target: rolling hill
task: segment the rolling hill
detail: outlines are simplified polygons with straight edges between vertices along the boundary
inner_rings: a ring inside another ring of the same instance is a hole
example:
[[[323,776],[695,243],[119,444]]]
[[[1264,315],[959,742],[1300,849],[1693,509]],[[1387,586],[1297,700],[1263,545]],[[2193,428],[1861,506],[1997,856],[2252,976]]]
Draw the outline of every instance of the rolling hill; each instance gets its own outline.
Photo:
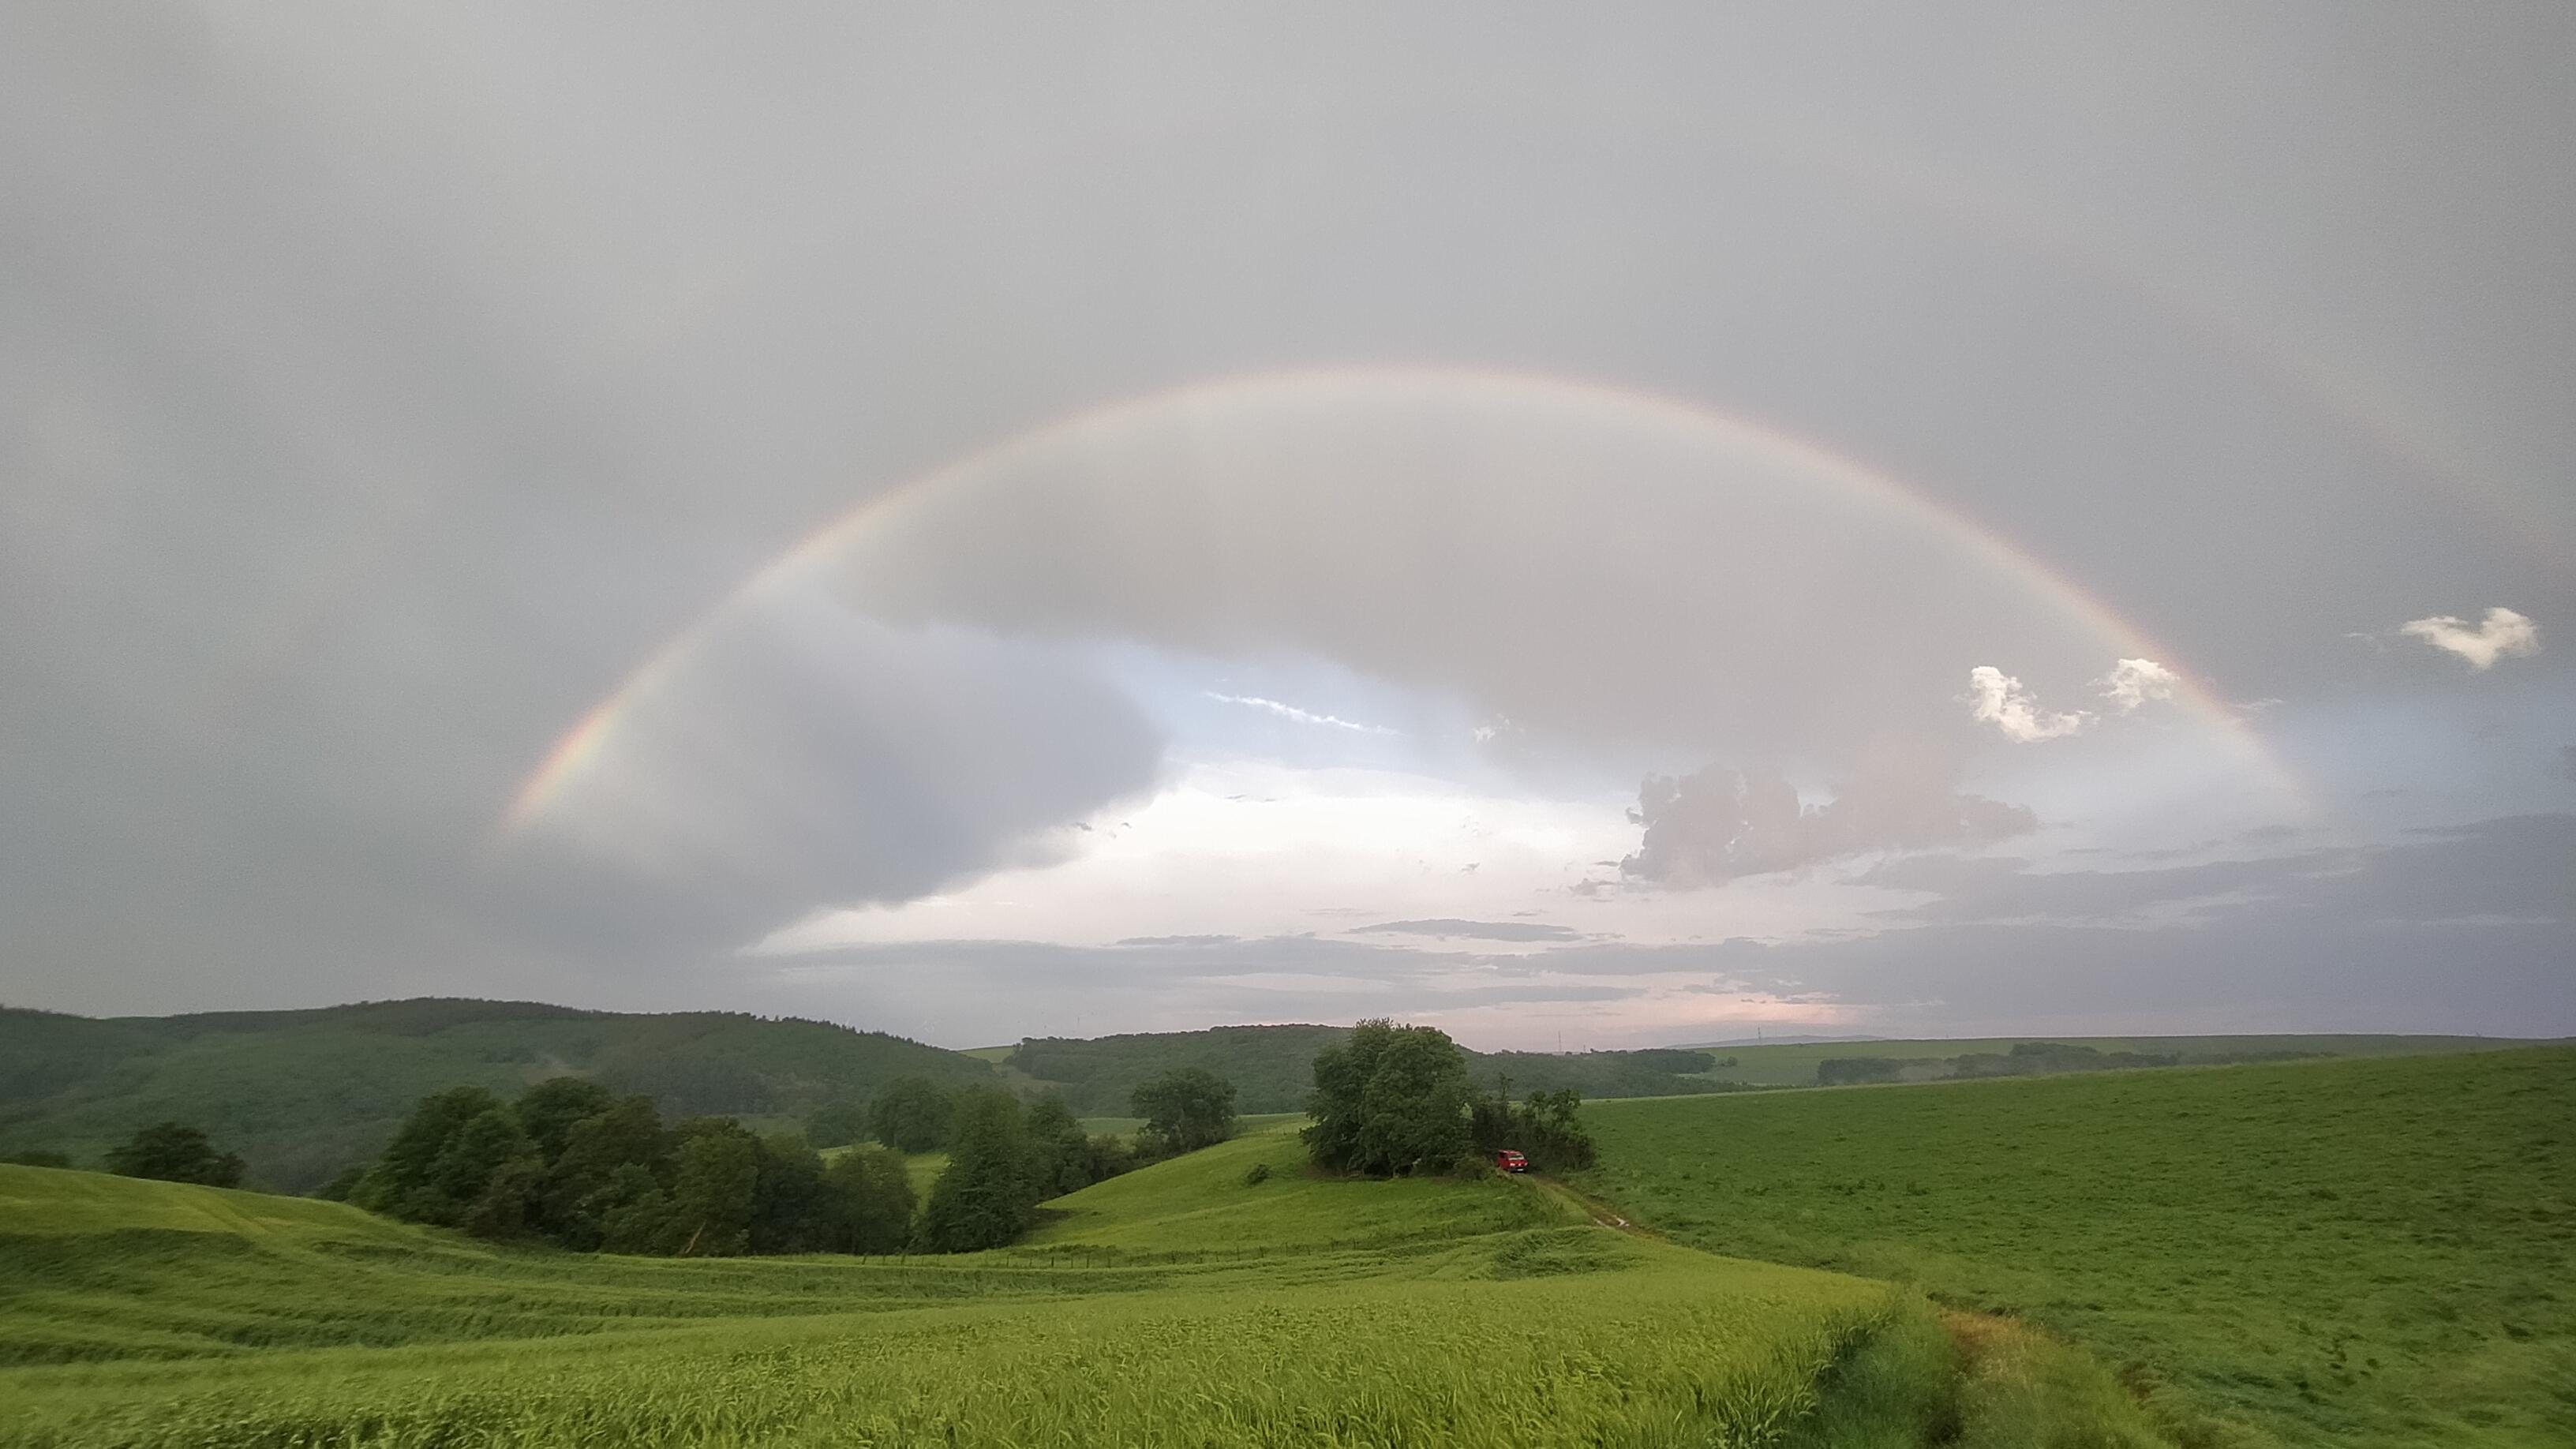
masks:
[[[247,1161],[253,1184],[304,1191],[378,1150],[420,1096],[468,1083],[507,1093],[547,1076],[584,1073],[620,1091],[653,1095],[666,1115],[799,1116],[832,1098],[863,1098],[878,1082],[909,1073],[957,1082],[999,1080],[992,1064],[908,1040],[819,1022],[724,1013],[620,1014],[529,1003],[429,998],[304,1010],[100,1019],[0,1007],[0,1153],[50,1148],[87,1162],[146,1123],[175,1118],[203,1128]]]
[[[1924,1300],[1902,1289],[1832,1273],[1729,1260],[1595,1225],[1579,1200],[1539,1183],[1508,1180],[1383,1183],[1310,1177],[1293,1134],[1273,1131],[1167,1162],[1058,1200],[1050,1225],[1029,1246],[955,1258],[646,1260],[507,1248],[377,1220],[337,1205],[48,1169],[0,1168],[0,1447],[230,1449],[283,1444],[498,1444],[1184,1446],[1215,1444],[1821,1445],[1913,1442],[1937,1430],[1965,1446],[2012,1444],[2032,1411],[2081,1417],[2101,1444],[2153,1445],[2099,1370],[2000,1326],[1984,1372],[1963,1362]]]

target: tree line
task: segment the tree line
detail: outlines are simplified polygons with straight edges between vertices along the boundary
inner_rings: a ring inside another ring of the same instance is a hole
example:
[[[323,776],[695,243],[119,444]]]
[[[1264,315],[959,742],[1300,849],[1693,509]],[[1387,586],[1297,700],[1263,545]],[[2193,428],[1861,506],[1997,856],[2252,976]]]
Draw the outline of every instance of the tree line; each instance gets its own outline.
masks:
[[[815,1133],[840,1151],[827,1163],[808,1136],[792,1132],[757,1134],[730,1117],[700,1116],[665,1126],[650,1096],[617,1096],[587,1078],[563,1077],[536,1084],[507,1103],[481,1087],[458,1087],[422,1100],[375,1163],[345,1176],[326,1193],[397,1218],[499,1239],[536,1239],[574,1250],[688,1256],[821,1252],[965,1252],[1007,1245],[1034,1225],[1040,1203],[1156,1159],[1220,1141],[1233,1130],[1233,1087],[1194,1069],[1162,1075],[1137,1090],[1133,1104],[1148,1121],[1134,1142],[1086,1133],[1065,1103],[1049,1096],[1029,1104],[995,1087],[951,1089],[925,1078],[898,1079],[863,1109],[816,1115]],[[903,1155],[945,1149],[950,1157],[923,1201],[917,1203]],[[848,1141],[856,1122],[865,1122],[877,1144]]]
[[[322,1193],[394,1217],[500,1239],[537,1239],[575,1250],[694,1256],[811,1252],[965,1252],[1007,1245],[1035,1225],[1040,1203],[1150,1162],[1224,1141],[1235,1128],[1235,1087],[1194,1065],[1163,1071],[1134,1089],[1129,1104],[1145,1123],[1132,1140],[1088,1134],[1060,1097],[1023,1101],[995,1087],[950,1088],[925,1077],[896,1078],[866,1103],[830,1103],[809,1121],[810,1134],[753,1132],[731,1117],[699,1116],[666,1126],[650,1096],[617,1096],[588,1077],[551,1078],[506,1101],[482,1087],[458,1087],[423,1099],[374,1163],[347,1171]],[[1360,1022],[1346,1040],[1315,1055],[1304,1140],[1314,1163],[1330,1171],[1380,1176],[1485,1173],[1499,1150],[1518,1150],[1543,1172],[1590,1167],[1595,1145],[1579,1123],[1580,1094],[1569,1087],[1512,1100],[1508,1077],[1487,1094],[1471,1085],[1467,1054],[1441,1030],[1378,1018]],[[109,1156],[110,1171],[231,1186],[242,1167],[194,1129],[163,1122]],[[904,1155],[946,1149],[950,1161],[917,1203]],[[815,1144],[838,1150],[828,1163]]]

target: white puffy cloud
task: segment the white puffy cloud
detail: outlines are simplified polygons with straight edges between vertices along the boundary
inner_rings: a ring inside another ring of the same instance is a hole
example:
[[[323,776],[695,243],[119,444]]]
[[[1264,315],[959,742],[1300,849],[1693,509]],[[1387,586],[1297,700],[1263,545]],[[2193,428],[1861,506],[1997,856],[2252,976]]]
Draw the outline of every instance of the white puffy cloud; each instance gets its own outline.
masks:
[[[2149,701],[2164,701],[2172,698],[2181,681],[2175,672],[2157,661],[2143,658],[2120,658],[2109,673],[2094,682],[2115,712],[2127,715]]]
[[[2475,629],[2455,616],[2433,616],[2405,622],[2399,632],[2466,659],[2473,670],[2485,671],[2503,657],[2535,655],[2540,649],[2539,632],[2533,620],[2509,608],[2491,607]]]
[[[2085,729],[2093,718],[2088,712],[2055,712],[2042,710],[2020,680],[1992,666],[1980,665],[1971,669],[1969,700],[1975,720],[1996,725],[2010,740],[2026,743],[2073,735]]]
[[[1989,665],[1971,669],[1968,700],[1975,720],[1996,725],[2005,736],[2017,742],[2026,743],[2076,735],[2096,724],[2098,716],[2087,710],[2064,712],[2044,710],[2021,680]],[[2181,675],[2160,662],[2142,657],[2122,657],[2106,675],[2091,681],[2113,715],[2128,715],[2147,703],[2171,700],[2182,684]]]

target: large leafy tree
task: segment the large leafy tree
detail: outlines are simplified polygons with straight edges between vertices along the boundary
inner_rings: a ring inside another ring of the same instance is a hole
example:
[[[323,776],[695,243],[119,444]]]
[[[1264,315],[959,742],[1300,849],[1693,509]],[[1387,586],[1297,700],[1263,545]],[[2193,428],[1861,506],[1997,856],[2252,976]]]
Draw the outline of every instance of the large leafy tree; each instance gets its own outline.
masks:
[[[729,1118],[698,1118],[678,1128],[680,1143],[675,1153],[666,1241],[681,1256],[731,1256],[748,1250],[761,1164],[760,1140]]]
[[[1319,1053],[1314,1062],[1315,1089],[1308,1103],[1313,1122],[1303,1135],[1317,1163],[1337,1170],[1386,1175],[1448,1170],[1465,1158],[1471,1147],[1469,1120],[1470,1089],[1464,1054],[1446,1034],[1430,1027],[1398,1026],[1383,1018],[1360,1022],[1347,1044]]]
[[[876,1095],[870,1106],[870,1132],[879,1142],[900,1152],[915,1153],[937,1150],[948,1140],[957,1104],[951,1093],[936,1082],[923,1077],[907,1076],[888,1082]]]
[[[1162,1071],[1139,1085],[1131,1096],[1135,1114],[1147,1119],[1142,1134],[1153,1147],[1172,1152],[1192,1151],[1224,1140],[1233,1133],[1237,1092],[1231,1083],[1202,1067],[1186,1066]]]
[[[549,1164],[541,1197],[541,1221],[549,1235],[573,1248],[590,1249],[605,1246],[609,1214],[628,1208],[645,1193],[662,1187],[669,1171],[669,1137],[650,1098],[635,1096],[616,1100],[605,1109],[575,1124],[566,1134],[564,1150]]]
[[[882,1147],[860,1146],[839,1154],[824,1171],[826,1240],[821,1246],[828,1251],[886,1255],[902,1250],[910,1240],[915,1212],[915,1194],[902,1156]]]
[[[868,1112],[859,1104],[846,1100],[833,1100],[816,1109],[807,1120],[806,1140],[819,1149],[850,1145],[870,1136]]]
[[[586,1077],[561,1075],[530,1087],[514,1102],[514,1115],[539,1154],[550,1161],[561,1156],[571,1132],[580,1122],[610,1108],[617,1100],[603,1087]]]
[[[1003,1092],[978,1088],[957,1098],[949,1164],[933,1185],[918,1232],[922,1246],[937,1252],[966,1252],[1002,1246],[1014,1240],[1032,1224],[1040,1190],[1032,1172],[1024,1122],[1018,1101]]]
[[[1081,1189],[1095,1180],[1090,1142],[1078,1120],[1060,1097],[1049,1095],[1040,1098],[1028,1108],[1024,1124],[1031,1154],[1031,1171],[1038,1196],[1045,1199]]]
[[[237,1155],[216,1152],[203,1130],[180,1123],[166,1121],[139,1129],[126,1143],[110,1151],[104,1160],[108,1171],[126,1176],[222,1187],[237,1186],[243,1174],[243,1163]]]

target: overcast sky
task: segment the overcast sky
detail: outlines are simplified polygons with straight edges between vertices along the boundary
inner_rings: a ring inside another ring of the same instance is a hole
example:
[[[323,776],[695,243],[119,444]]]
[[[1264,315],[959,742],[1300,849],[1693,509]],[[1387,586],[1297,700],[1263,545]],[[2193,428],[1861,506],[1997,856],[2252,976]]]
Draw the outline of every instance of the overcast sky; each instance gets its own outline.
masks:
[[[1393,1014],[1490,1046],[1639,1046],[1800,1029],[1882,1034],[2310,1030],[2576,1034],[2576,14],[2563,5],[1512,7],[295,5],[9,5],[0,21],[0,1002],[108,1015],[439,994],[812,1014],[958,1046],[1060,1034]]]

